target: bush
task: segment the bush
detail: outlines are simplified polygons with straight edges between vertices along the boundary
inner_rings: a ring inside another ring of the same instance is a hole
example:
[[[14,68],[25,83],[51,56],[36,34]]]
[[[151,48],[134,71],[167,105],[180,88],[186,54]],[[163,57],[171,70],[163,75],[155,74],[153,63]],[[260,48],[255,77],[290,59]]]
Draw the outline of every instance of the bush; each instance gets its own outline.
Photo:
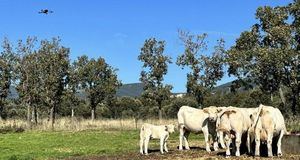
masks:
[[[25,131],[25,129],[21,127],[13,126],[5,126],[1,128],[0,129],[0,133],[4,134],[9,133],[20,133]]]

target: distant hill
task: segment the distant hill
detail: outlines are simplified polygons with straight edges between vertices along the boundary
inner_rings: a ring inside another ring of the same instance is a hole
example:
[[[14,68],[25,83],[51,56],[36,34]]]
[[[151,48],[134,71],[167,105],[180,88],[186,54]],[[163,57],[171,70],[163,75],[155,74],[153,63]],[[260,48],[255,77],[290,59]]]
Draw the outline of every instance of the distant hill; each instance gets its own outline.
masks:
[[[128,84],[125,84],[120,87],[117,91],[116,95],[119,97],[125,96],[134,97],[138,97],[142,95],[144,85],[141,83],[132,83]],[[10,99],[17,99],[18,97],[18,93],[15,87],[13,85],[11,88],[10,86],[10,91],[8,97]],[[76,95],[82,99],[85,99],[87,96],[85,92],[83,91],[79,91]]]
[[[132,83],[128,84],[125,84],[120,87],[117,91],[116,95],[119,97],[126,96],[133,97],[137,97],[141,96],[141,93],[142,95],[144,85],[141,83]]]
[[[211,90],[213,91],[211,92],[230,92],[231,84],[232,86],[232,81],[230,82],[228,82],[224,84],[217,86]]]
[[[117,91],[116,96],[119,97],[127,96],[130,97],[138,97],[142,95],[144,85],[141,83],[131,83],[129,84],[123,84]],[[233,82],[229,82],[224,84],[223,84],[216,87],[211,91],[213,92],[217,92],[219,91],[224,92],[228,92],[230,91],[230,87],[232,83]],[[18,98],[18,93],[15,87],[11,87],[10,90],[10,92],[7,98],[14,99]],[[86,98],[86,93],[85,95],[84,91],[78,91],[80,92],[76,94],[81,98],[84,99]],[[174,95],[181,94],[186,94],[184,93],[173,93]]]

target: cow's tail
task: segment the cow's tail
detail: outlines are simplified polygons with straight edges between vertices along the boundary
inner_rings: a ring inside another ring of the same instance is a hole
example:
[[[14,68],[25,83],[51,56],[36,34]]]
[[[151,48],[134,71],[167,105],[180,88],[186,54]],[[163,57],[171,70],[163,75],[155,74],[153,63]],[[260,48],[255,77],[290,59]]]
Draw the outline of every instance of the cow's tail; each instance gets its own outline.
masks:
[[[257,116],[255,118],[254,123],[251,128],[255,128],[257,125],[259,119],[262,111],[263,110],[263,106],[261,103],[258,108]]]

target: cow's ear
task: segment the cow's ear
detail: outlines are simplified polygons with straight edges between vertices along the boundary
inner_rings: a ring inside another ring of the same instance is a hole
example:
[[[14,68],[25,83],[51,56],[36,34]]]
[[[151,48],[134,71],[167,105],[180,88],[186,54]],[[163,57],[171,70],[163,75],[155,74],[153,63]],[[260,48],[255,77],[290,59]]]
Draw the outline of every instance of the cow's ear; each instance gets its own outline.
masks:
[[[223,110],[221,108],[217,108],[217,112],[221,112]]]
[[[207,108],[204,108],[203,111],[205,113],[209,113]]]

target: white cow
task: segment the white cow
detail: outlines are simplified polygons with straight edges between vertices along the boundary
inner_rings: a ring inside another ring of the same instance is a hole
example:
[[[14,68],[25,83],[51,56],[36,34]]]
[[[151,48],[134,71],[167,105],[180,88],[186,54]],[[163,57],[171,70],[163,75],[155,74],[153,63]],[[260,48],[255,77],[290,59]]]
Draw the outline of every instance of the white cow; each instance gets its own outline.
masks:
[[[235,138],[235,144],[236,150],[235,154],[236,156],[240,156],[240,146],[242,142],[242,135],[247,133],[247,132],[251,125],[250,112],[252,112],[256,109],[249,109],[233,107],[228,107],[222,111],[219,115],[217,121],[217,130],[219,134],[221,133],[225,135],[226,157],[230,156],[230,149],[229,147],[232,140],[231,139]]]
[[[219,119],[220,115],[221,117],[222,111],[224,111],[228,108],[230,111],[230,108],[236,108],[240,110],[240,111],[244,113],[244,115],[249,115],[249,116],[254,113],[257,112],[257,108],[239,108],[231,106],[227,107],[218,107],[221,108],[221,113],[220,110],[217,114],[218,119],[217,117],[216,127],[217,125],[218,127],[220,122]],[[224,142],[224,136],[222,131],[220,130],[217,131],[218,139],[220,144],[223,149],[226,149],[226,146]],[[250,153],[250,149],[249,151],[250,148],[248,148],[248,152]]]
[[[143,154],[143,148],[144,146],[144,151],[147,156],[148,154],[148,148],[149,140],[152,139],[160,139],[160,151],[163,155],[164,152],[163,150],[165,150],[167,152],[168,152],[167,145],[167,139],[169,138],[169,134],[174,132],[174,125],[170,124],[171,125],[159,125],[159,126],[146,123],[142,125],[140,132],[140,153]]]
[[[284,134],[287,133],[286,128],[284,121],[284,118],[279,109],[270,106],[266,106],[261,104],[259,107],[258,112],[253,114],[251,117],[252,123],[253,123],[248,133],[248,141],[255,139],[255,155],[258,156],[260,155],[260,143],[261,141],[265,141],[267,142],[268,154],[269,157],[273,156],[272,149],[272,141],[273,137],[279,136],[277,144],[277,155],[280,156],[282,155],[281,146],[281,141]],[[249,146],[247,147],[250,147],[250,143],[248,144]]]
[[[179,137],[179,150],[183,150],[183,142],[184,140],[184,145],[187,150],[189,150],[188,137],[190,133],[190,132],[197,133],[203,132],[205,140],[206,146],[206,150],[207,152],[211,152],[210,148],[209,139],[209,134],[211,135],[214,143],[214,150],[217,151],[218,149],[217,137],[216,128],[216,122],[213,120],[216,118],[210,118],[212,120],[209,120],[209,116],[210,114],[209,113],[215,112],[219,109],[216,107],[209,107],[202,110],[203,109],[198,109],[187,106],[182,106],[179,110],[177,115],[178,119],[178,125],[180,134]]]

